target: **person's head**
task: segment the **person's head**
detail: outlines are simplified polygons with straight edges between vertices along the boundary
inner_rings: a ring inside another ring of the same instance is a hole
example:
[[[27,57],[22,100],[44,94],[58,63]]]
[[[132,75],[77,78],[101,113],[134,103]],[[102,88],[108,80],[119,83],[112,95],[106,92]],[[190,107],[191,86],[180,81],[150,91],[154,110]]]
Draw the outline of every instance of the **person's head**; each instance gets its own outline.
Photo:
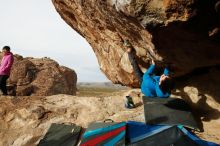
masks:
[[[163,74],[163,75],[160,76],[160,78],[159,85],[161,89],[164,93],[169,92],[174,88],[174,84],[172,78]]]
[[[2,51],[3,55],[4,55],[9,52],[10,52],[10,47],[8,46],[4,46],[2,49]]]

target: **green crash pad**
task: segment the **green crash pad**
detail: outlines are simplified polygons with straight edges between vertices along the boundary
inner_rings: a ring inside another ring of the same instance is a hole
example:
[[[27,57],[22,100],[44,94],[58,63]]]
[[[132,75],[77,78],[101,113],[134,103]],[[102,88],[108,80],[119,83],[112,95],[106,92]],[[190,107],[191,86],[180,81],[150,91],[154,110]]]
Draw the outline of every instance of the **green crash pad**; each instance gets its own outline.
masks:
[[[74,124],[72,125],[56,124],[53,123],[50,127],[43,139],[39,142],[38,146],[73,146],[77,145],[78,139],[81,131],[81,127],[77,126]]]
[[[193,115],[189,105],[182,99],[176,98],[153,98],[145,97],[144,95],[143,100],[144,106],[144,110],[145,120],[146,124],[153,124],[172,125],[178,125],[180,124],[188,128],[195,130],[200,131],[200,130],[196,121]]]

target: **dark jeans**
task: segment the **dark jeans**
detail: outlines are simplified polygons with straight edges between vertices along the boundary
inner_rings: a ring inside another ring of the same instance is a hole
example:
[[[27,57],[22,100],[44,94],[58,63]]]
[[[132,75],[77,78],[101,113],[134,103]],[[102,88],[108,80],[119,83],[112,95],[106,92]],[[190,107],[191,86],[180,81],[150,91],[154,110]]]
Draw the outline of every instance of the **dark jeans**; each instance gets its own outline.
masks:
[[[136,61],[135,57],[133,53],[128,53],[129,59],[134,70],[134,72],[136,76],[139,80],[140,84],[142,84],[143,79],[143,75],[144,75],[140,69]]]
[[[4,95],[8,95],[7,92],[6,82],[9,77],[8,75],[0,75],[0,89],[2,90],[3,94]]]

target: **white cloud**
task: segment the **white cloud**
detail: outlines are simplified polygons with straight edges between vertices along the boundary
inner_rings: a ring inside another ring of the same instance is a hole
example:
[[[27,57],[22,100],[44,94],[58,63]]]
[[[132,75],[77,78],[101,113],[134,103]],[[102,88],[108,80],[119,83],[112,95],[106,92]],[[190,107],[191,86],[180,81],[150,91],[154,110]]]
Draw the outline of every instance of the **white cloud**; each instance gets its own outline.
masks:
[[[19,54],[25,56],[42,57],[47,56],[58,61],[62,65],[72,68],[77,72],[79,81],[86,81],[90,82],[95,81],[107,81],[107,79],[104,75],[100,70],[95,55],[90,46],[83,37],[78,34],[64,22],[56,11],[52,4],[51,0],[20,0],[15,2],[14,0],[1,0],[0,5],[0,47],[6,45],[10,45],[14,53]]]

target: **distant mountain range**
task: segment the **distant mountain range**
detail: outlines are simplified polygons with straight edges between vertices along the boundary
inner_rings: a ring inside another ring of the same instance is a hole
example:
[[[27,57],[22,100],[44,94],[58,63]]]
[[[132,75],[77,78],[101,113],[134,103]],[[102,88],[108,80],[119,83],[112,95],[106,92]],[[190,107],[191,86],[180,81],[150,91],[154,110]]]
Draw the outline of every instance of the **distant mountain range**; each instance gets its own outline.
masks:
[[[128,89],[128,87],[117,84],[114,84],[110,82],[79,82],[78,84],[77,82],[77,87],[89,87],[104,88],[111,88],[124,89]]]

